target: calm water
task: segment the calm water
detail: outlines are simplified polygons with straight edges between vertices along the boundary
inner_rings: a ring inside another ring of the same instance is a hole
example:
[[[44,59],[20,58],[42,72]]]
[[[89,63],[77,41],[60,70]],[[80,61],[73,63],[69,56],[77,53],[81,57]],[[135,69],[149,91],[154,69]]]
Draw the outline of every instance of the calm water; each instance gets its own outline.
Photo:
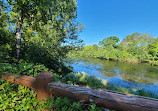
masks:
[[[152,94],[158,95],[158,66],[152,66],[149,64],[138,64],[124,63],[115,61],[111,61],[95,59],[71,59],[71,62],[68,64],[73,67],[75,73],[76,72],[84,72],[90,75],[98,77],[102,79],[105,79],[110,83],[114,85],[119,87],[132,88],[139,88],[144,89],[148,91],[154,93]]]

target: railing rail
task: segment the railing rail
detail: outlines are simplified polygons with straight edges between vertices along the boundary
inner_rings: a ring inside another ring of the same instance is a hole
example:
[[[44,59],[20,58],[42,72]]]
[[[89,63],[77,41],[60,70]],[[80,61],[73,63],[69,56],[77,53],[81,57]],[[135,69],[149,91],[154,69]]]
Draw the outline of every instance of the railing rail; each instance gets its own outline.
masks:
[[[96,105],[110,109],[116,110],[127,111],[158,111],[158,99],[149,98],[145,98],[145,97],[128,94],[123,94],[110,91],[102,91],[94,89],[86,88],[72,85],[54,82],[54,79],[52,74],[48,72],[43,72],[43,73],[39,75],[35,78],[33,77],[17,75],[7,74],[2,77],[2,79],[4,79],[12,83],[25,86],[31,88],[36,89],[37,93],[37,99],[40,100],[50,97],[52,97],[52,95],[68,97],[78,101],[83,100],[84,100],[85,103],[91,103],[90,99],[95,100],[92,102],[96,104]]]

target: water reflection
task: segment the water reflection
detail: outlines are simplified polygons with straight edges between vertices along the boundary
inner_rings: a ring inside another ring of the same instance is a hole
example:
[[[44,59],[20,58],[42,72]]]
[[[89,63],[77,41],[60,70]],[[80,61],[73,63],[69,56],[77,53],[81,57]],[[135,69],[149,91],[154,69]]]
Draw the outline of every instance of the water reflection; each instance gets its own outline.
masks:
[[[143,88],[147,90],[151,90],[154,92],[158,92],[158,66],[152,66],[149,64],[136,64],[126,63],[115,61],[111,61],[96,59],[87,59],[83,58],[85,59],[72,59],[70,63],[70,64],[74,69],[75,72],[84,72],[90,75],[98,77],[103,79],[107,79],[108,81],[116,86],[126,87],[126,88],[130,87],[139,88]]]

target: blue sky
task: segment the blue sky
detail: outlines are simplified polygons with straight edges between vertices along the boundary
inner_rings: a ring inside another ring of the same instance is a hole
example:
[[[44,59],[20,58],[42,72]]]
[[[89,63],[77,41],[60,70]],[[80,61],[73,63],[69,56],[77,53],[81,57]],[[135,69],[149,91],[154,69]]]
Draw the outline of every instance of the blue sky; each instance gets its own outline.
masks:
[[[150,34],[152,34],[157,37],[158,35],[158,0],[78,0],[78,16],[77,21],[84,24],[83,25],[85,28],[82,33],[79,34],[79,38],[83,40],[84,40],[85,44],[88,45],[96,44],[104,38],[107,37],[112,36],[116,36],[120,38],[120,40],[121,40],[127,36],[135,32],[140,32]]]

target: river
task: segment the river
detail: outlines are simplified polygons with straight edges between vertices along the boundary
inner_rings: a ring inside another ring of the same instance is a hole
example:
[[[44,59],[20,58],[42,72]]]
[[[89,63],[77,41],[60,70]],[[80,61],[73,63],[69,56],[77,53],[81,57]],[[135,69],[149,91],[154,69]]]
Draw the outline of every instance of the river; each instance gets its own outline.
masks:
[[[96,59],[91,59],[83,58],[81,59],[71,59],[69,63],[69,65],[73,67],[74,72],[84,72],[92,76],[98,77],[101,79],[106,79],[107,81],[115,86],[127,88],[138,88],[143,89],[154,94],[154,95],[158,96],[158,66],[152,66],[149,64],[144,63],[140,64],[126,63],[116,61],[112,61]]]

